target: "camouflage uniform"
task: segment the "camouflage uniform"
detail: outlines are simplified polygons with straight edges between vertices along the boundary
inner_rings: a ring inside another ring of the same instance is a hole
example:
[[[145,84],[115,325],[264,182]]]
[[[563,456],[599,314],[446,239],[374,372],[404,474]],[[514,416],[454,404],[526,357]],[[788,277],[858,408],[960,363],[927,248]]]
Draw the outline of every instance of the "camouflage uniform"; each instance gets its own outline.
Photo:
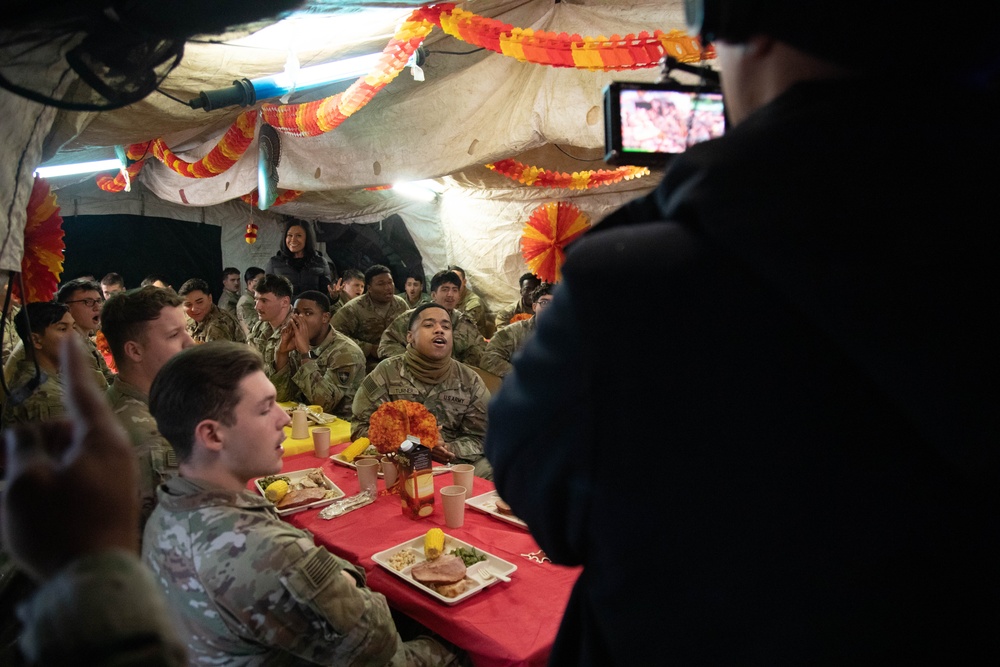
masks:
[[[512,370],[511,359],[514,354],[526,341],[533,332],[535,327],[535,317],[530,319],[516,322],[498,330],[491,339],[482,357],[479,367],[500,377],[504,376]]]
[[[6,397],[3,413],[3,425],[7,426],[32,422],[47,421],[61,417],[66,413],[62,403],[63,386],[58,374],[43,371],[46,380],[39,385],[31,395],[18,405],[12,405],[10,397]],[[35,375],[35,364],[30,360],[22,358],[17,364],[13,376],[13,381],[9,386],[15,390],[27,384]]]
[[[522,314],[533,315],[533,310],[531,306],[525,307],[520,298],[517,301],[502,308],[498,311],[495,317],[495,321],[496,331],[511,324],[511,320],[515,315]]]
[[[245,334],[248,334],[253,325],[259,321],[259,316],[255,308],[255,296],[251,291],[246,291],[239,299],[236,305],[236,310],[237,320],[241,325]]]
[[[2,358],[2,363],[5,364],[13,351],[20,342],[13,319],[19,309],[16,304],[12,304],[10,315],[4,318],[3,327],[2,350],[0,350],[0,358]]]
[[[358,297],[347,298],[347,294],[341,294],[338,299],[332,302],[329,311],[331,316],[336,314],[344,305],[354,298]]]
[[[232,292],[225,288],[220,296],[217,304],[218,308],[235,316],[237,315],[237,304],[240,298],[240,294]]]
[[[485,337],[487,333],[486,328],[486,324],[485,307],[479,296],[470,290],[467,290],[466,296],[456,305],[456,309],[463,311],[475,323],[481,334]]]
[[[276,373],[272,379],[277,391],[277,401],[290,401],[323,406],[324,411],[347,420],[351,418],[354,397],[365,375],[365,355],[353,340],[331,328],[329,334],[323,342],[311,350],[310,355],[304,359],[297,350],[290,350],[286,366]]]
[[[156,504],[156,487],[179,473],[176,455],[172,445],[160,434],[155,420],[148,410],[148,396],[135,387],[118,377],[108,389],[106,394],[117,419],[125,429],[133,446],[139,465],[140,528],[145,525]]]
[[[406,292],[405,291],[398,294],[407,304],[408,309],[413,309],[425,303],[429,303],[433,300],[427,293],[421,292],[416,301],[416,302],[411,303]]]
[[[490,395],[485,385],[476,372],[459,362],[452,360],[452,370],[440,383],[433,385],[422,382],[407,368],[405,356],[394,356],[381,362],[376,369],[365,378],[353,402],[352,439],[367,435],[370,417],[382,403],[397,400],[408,400],[423,404],[435,417],[443,439],[459,461],[474,464],[477,476],[492,480],[492,468],[482,453],[487,422],[487,405]]]
[[[287,325],[291,318],[291,309],[289,315],[281,326],[275,329],[270,323],[260,320],[252,327],[247,337],[247,342],[258,350],[264,359],[265,373],[272,382],[276,372],[275,363],[275,352],[281,341],[281,330]]]
[[[311,535],[278,519],[270,502],[250,491],[232,492],[194,479],[175,477],[159,488],[159,503],[146,528],[142,554],[180,623],[181,633],[187,640],[190,664],[239,666],[304,664],[363,665],[447,664],[452,657],[443,647],[428,640],[403,644],[397,632],[385,598],[365,587],[365,572],[315,544]],[[350,573],[352,582],[341,574]]]
[[[368,294],[363,294],[349,302],[338,311],[331,321],[333,328],[354,340],[366,355],[366,371],[371,372],[378,363],[378,348],[382,334],[397,316],[407,310],[405,300],[395,295],[389,304],[382,306],[376,305]]]
[[[210,310],[200,323],[188,318],[187,323],[187,332],[197,344],[217,340],[225,340],[237,342],[245,342],[246,340],[241,327],[235,316],[225,311],[219,309],[216,305],[212,304]]]
[[[103,354],[98,350],[95,337],[88,335],[83,335],[83,340],[90,357],[88,360],[91,366],[103,376],[105,381],[104,386],[108,385],[115,379],[116,375],[108,366]]]
[[[481,357],[486,347],[486,342],[473,321],[463,312],[456,309],[450,313],[452,325],[453,343],[452,357],[468,365],[479,366]],[[405,352],[409,319],[413,312],[412,308],[404,312],[394,320],[382,335],[378,350],[379,357],[383,359]]]

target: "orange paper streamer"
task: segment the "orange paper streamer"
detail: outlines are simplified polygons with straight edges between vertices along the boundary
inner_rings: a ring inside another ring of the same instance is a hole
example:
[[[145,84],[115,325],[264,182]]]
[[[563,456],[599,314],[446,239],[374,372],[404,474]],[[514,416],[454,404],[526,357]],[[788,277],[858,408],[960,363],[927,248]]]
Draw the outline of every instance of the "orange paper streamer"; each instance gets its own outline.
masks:
[[[583,190],[614,184],[622,181],[646,176],[651,173],[647,167],[624,166],[609,170],[596,170],[568,173],[549,170],[523,164],[512,159],[504,159],[488,165],[486,167],[523,184],[529,186]]]

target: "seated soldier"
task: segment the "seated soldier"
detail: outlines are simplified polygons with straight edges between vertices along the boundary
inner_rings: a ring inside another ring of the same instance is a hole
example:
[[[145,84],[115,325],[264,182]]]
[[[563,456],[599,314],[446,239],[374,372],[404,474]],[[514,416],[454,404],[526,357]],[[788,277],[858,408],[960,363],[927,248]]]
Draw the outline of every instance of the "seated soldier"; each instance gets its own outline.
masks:
[[[192,664],[448,665],[457,659],[442,646],[427,637],[404,643],[398,634],[385,598],[365,585],[365,571],[315,545],[312,535],[275,516],[273,503],[246,488],[250,479],[281,472],[284,429],[291,419],[277,403],[275,389],[263,371],[260,355],[250,347],[222,341],[186,349],[169,360],[157,376],[150,391],[150,409],[180,459],[180,474],[159,488],[158,504],[146,526],[142,554],[174,612]]]
[[[106,302],[102,311],[102,328],[118,370],[118,375],[106,392],[116,418],[127,432],[139,465],[140,534],[156,503],[156,486],[177,474],[176,457],[172,447],[160,433],[148,407],[148,394],[153,378],[166,361],[181,350],[194,345],[186,330],[185,318],[180,297],[174,291],[147,286],[119,294]]]
[[[219,308],[213,303],[210,289],[206,281],[195,277],[184,282],[177,293],[183,300],[183,306],[188,317],[187,332],[197,344],[216,340],[226,340],[243,343],[246,339],[235,316]]]
[[[259,279],[265,275],[264,270],[258,267],[253,266],[248,268],[244,273],[244,278],[246,285],[246,289],[239,299],[236,306],[236,312],[237,318],[243,329],[245,335],[249,334],[250,329],[259,319],[255,307],[255,295],[254,288]]]
[[[466,272],[462,267],[455,265],[448,265],[448,269],[458,274],[462,281],[462,287],[459,301],[456,307],[467,315],[473,320],[483,336],[487,337],[489,333],[486,326],[486,309],[479,296],[468,287],[468,281]]]
[[[528,272],[521,275],[519,279],[519,289],[520,295],[518,300],[500,309],[497,313],[495,319],[495,327],[497,331],[512,323],[512,318],[520,314],[532,315],[534,312],[532,308],[532,293],[541,283],[540,279],[532,273]]]
[[[354,397],[365,375],[365,356],[355,342],[330,327],[329,298],[321,292],[307,290],[298,295],[291,320],[281,333],[275,356],[276,372],[272,379],[276,387],[279,401],[291,401],[322,406],[326,412],[350,421]]]
[[[222,278],[223,290],[218,300],[217,305],[221,310],[228,312],[233,315],[237,315],[236,307],[240,297],[240,272],[234,267],[226,267],[222,273]]]
[[[365,287],[365,274],[357,269],[347,269],[342,272],[340,279],[334,284],[328,287],[328,291],[331,299],[331,315],[335,315],[338,310],[349,301],[363,294]]]
[[[74,320],[66,305],[53,302],[32,302],[21,308],[14,319],[16,331],[23,343],[23,358],[18,361],[12,375],[11,393],[4,402],[3,423],[4,427],[16,424],[50,420],[64,415],[64,409],[61,401],[63,388],[60,376],[60,344],[64,338],[74,335]]]
[[[407,302],[408,308],[412,309],[424,303],[428,303],[432,300],[424,291],[425,282],[422,271],[415,270],[408,273],[405,279],[404,290],[398,295]]]
[[[480,368],[500,377],[505,376],[512,369],[511,360],[515,352],[520,349],[534,331],[536,325],[536,321],[540,314],[551,302],[554,285],[543,282],[537,286],[531,294],[532,308],[534,315],[528,319],[515,322],[497,331],[489,342],[481,359]]]
[[[379,363],[378,348],[382,334],[385,330],[399,314],[407,310],[405,301],[394,294],[394,284],[391,271],[387,266],[377,264],[368,268],[365,274],[365,293],[344,305],[334,316],[332,322],[335,329],[353,339],[366,355],[366,369],[369,373]]]
[[[456,272],[443,270],[433,276],[431,282],[431,294],[432,302],[445,308],[452,317],[452,334],[453,340],[452,357],[463,363],[473,366],[479,366],[481,357],[486,347],[486,342],[473,321],[464,313],[456,308],[458,301],[462,281]],[[399,315],[385,331],[381,337],[378,351],[380,358],[384,359],[405,352],[409,323],[413,308]]]
[[[255,287],[255,308],[258,318],[248,334],[248,343],[259,351],[264,359],[265,373],[272,379],[275,372],[275,354],[281,340],[281,332],[291,320],[292,312],[291,300],[293,288],[291,281],[287,277],[274,274],[266,274],[257,280]]]
[[[92,360],[92,367],[104,375],[107,384],[113,380],[114,374],[109,368],[103,356],[97,348],[95,336],[100,326],[100,313],[104,298],[100,284],[93,280],[78,278],[63,284],[56,293],[55,300],[68,306],[74,319],[74,327],[84,343]]]
[[[424,304],[413,311],[409,322],[408,344],[404,353],[384,360],[364,379],[353,403],[352,439],[367,435],[371,416],[382,403],[398,400],[408,400],[423,404],[436,418],[440,432],[439,444],[430,451],[436,460],[443,462],[453,461],[474,464],[476,476],[492,479],[492,468],[482,452],[487,422],[486,405],[490,395],[479,375],[472,369],[451,357],[452,339],[451,316],[446,309],[436,304]]]
[[[109,298],[112,294],[126,290],[124,280],[120,274],[114,272],[110,272],[101,279],[100,284],[104,299]]]

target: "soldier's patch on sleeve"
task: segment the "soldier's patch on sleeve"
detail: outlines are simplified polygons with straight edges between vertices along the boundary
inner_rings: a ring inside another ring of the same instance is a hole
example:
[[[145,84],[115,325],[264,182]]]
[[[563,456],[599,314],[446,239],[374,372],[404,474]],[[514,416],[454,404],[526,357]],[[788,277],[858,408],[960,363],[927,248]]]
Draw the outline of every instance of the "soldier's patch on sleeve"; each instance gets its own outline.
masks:
[[[366,395],[371,396],[375,394],[378,390],[378,386],[373,377],[369,374],[363,381],[361,386],[364,391]]]
[[[338,371],[338,378],[341,384],[346,384],[349,382],[351,375],[350,371]]]

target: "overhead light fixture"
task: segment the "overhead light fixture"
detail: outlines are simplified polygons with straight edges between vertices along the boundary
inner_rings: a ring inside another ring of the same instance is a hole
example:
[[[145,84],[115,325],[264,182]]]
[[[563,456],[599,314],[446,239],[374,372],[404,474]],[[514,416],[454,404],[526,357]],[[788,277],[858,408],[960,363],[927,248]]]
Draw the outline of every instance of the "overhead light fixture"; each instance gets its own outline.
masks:
[[[120,170],[122,167],[122,162],[117,159],[110,159],[62,165],[42,166],[35,169],[34,175],[38,177],[45,178],[92,173],[97,172],[113,170]]]
[[[202,108],[208,111],[235,105],[248,106],[255,104],[259,100],[277,98],[290,93],[309,89],[336,82],[352,80],[369,73],[374,69],[383,54],[374,53],[303,68],[287,68],[283,73],[251,80],[246,78],[234,81],[232,86],[226,88],[200,92],[199,96],[189,101],[188,105],[194,109]]]
[[[392,190],[412,199],[429,202],[434,200],[443,190],[442,186],[437,182],[431,179],[425,179],[416,181],[393,183]]]

